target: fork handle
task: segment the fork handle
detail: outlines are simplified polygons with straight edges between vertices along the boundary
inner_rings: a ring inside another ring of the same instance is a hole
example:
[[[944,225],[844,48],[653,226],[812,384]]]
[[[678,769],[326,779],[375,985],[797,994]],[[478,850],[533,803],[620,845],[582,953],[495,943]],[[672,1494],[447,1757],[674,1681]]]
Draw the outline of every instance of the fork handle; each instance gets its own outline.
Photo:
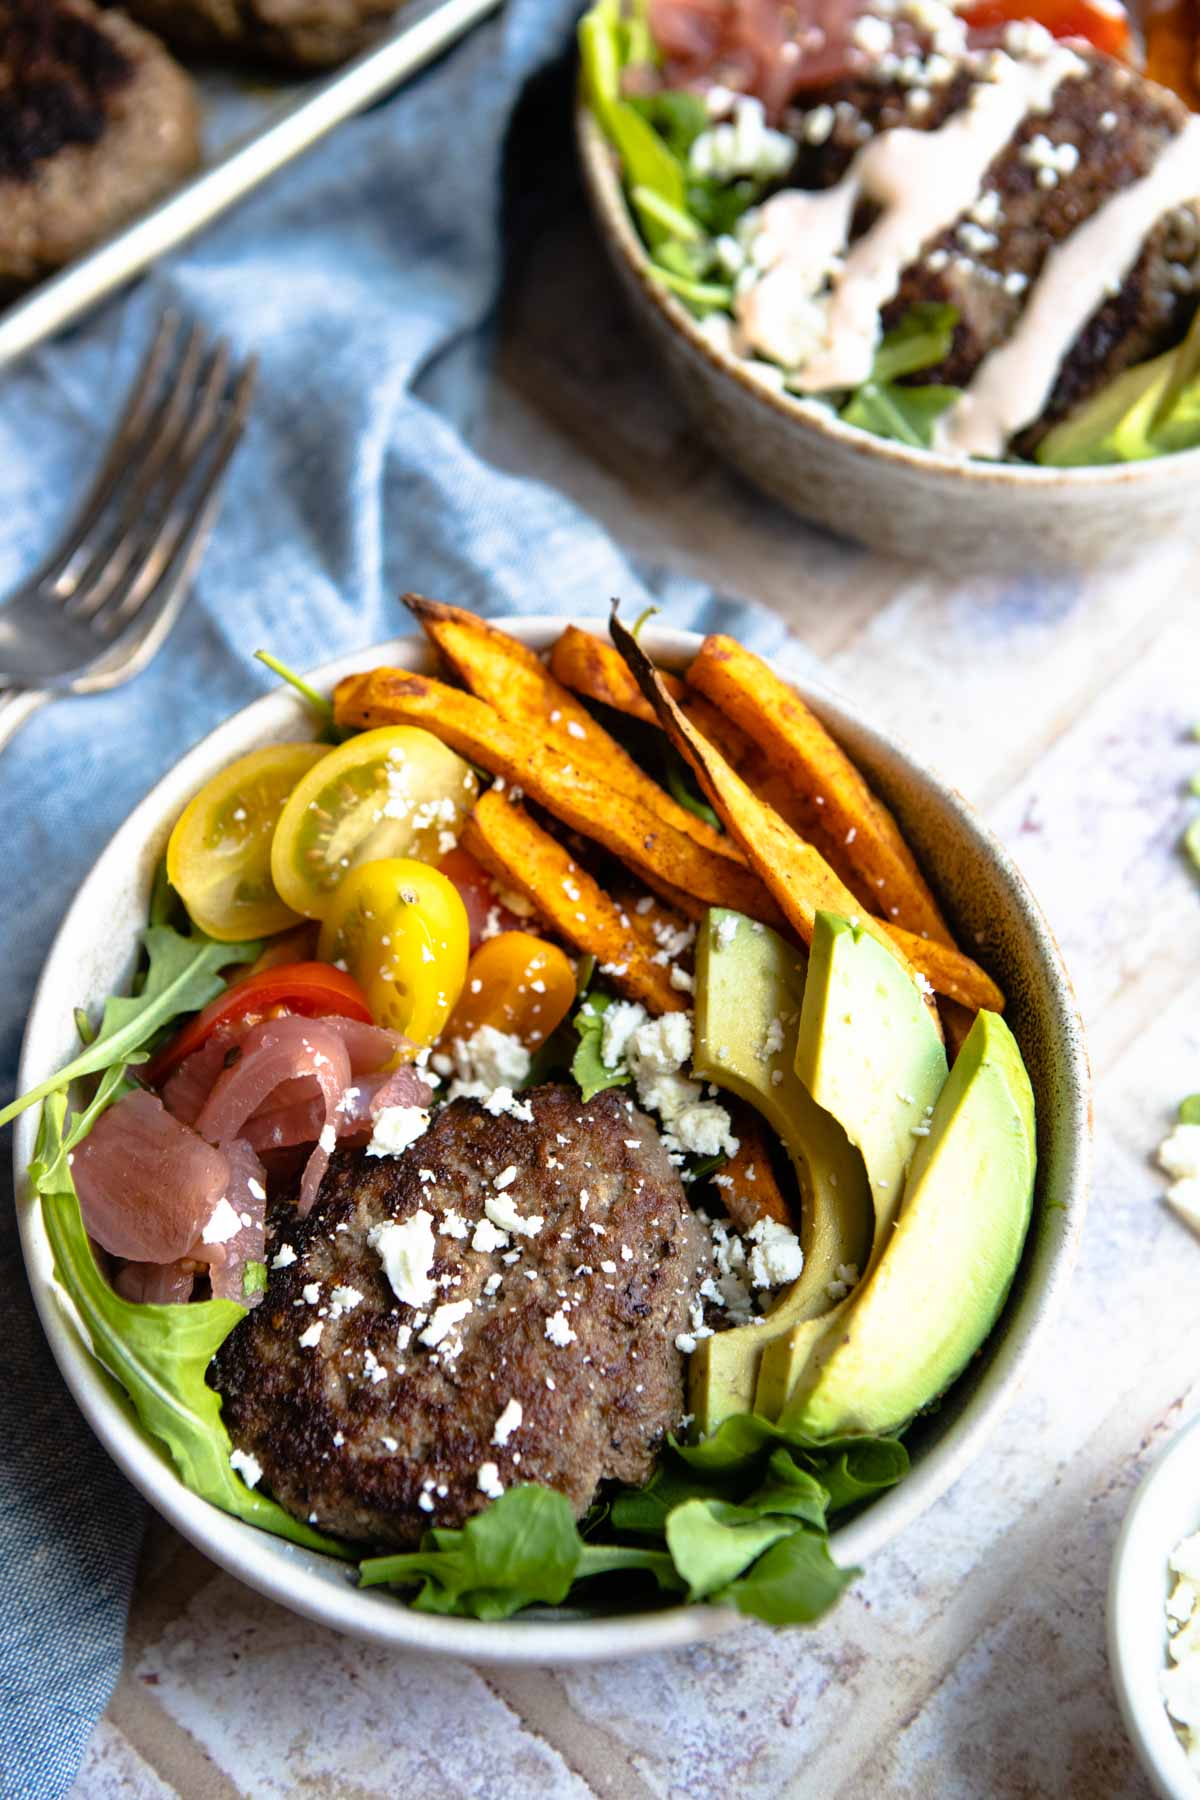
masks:
[[[4,749],[30,716],[55,696],[45,690],[25,690],[13,688],[0,693],[0,752]]]

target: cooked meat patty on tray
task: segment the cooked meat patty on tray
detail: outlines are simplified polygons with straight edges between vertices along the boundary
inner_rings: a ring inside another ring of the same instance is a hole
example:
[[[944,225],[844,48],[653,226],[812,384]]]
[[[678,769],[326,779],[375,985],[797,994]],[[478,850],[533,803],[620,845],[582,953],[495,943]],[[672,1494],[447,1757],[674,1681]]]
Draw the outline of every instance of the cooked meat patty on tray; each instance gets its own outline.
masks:
[[[320,66],[337,63],[365,47],[371,37],[397,11],[400,0],[124,0],[128,11],[184,52],[212,53],[232,49],[289,65]]]
[[[118,12],[99,13],[89,0],[0,0],[0,288],[14,290],[57,268],[134,217],[196,166],[200,156],[199,109],[190,79],[150,35]]]
[[[349,1540],[414,1546],[430,1524],[459,1525],[503,1487],[526,1481],[554,1486],[583,1514],[602,1479],[644,1483],[663,1439],[684,1413],[683,1357],[675,1345],[703,1273],[708,1244],[652,1123],[625,1098],[608,1091],[584,1105],[571,1087],[549,1084],[518,1098],[513,1113],[494,1116],[476,1101],[458,1100],[400,1157],[373,1157],[358,1149],[335,1153],[310,1216],[302,1222],[285,1206],[272,1214],[266,1299],[223,1344],[211,1372],[234,1444],[259,1460],[264,1484],[289,1511]]]

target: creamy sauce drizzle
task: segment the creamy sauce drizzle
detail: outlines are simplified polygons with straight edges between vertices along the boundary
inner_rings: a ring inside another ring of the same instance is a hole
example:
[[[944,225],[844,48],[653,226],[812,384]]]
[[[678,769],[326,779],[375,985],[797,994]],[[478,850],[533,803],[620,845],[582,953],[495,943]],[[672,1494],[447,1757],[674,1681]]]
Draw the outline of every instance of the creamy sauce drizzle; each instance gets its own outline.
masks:
[[[845,250],[845,261],[833,270],[822,338],[791,384],[808,393],[855,387],[868,378],[880,333],[880,309],[896,294],[902,272],[931,237],[946,229],[977,201],[988,168],[1030,113],[1048,111],[1060,80],[1085,73],[1085,64],[1067,48],[1055,43],[1041,59],[997,57],[994,80],[977,83],[966,106],[935,132],[899,128],[882,133],[860,151],[841,182],[830,191],[781,193],[764,208],[763,223],[780,252],[774,265],[738,302],[738,319],[751,345],[771,355],[770,332],[758,328],[784,311],[786,293],[793,308],[799,296],[812,297],[815,284]],[[872,199],[884,209],[876,223],[847,251],[851,220],[859,199]]]
[[[1049,253],[1010,341],[986,357],[960,400],[939,421],[933,448],[949,454],[1000,457],[1012,435],[1038,418],[1045,407],[1064,358],[1083,327],[1110,291],[1122,282],[1137,259],[1146,236],[1162,215],[1200,196],[1200,116],[1193,116],[1162,152],[1147,177],[1111,197],[1096,213]]]

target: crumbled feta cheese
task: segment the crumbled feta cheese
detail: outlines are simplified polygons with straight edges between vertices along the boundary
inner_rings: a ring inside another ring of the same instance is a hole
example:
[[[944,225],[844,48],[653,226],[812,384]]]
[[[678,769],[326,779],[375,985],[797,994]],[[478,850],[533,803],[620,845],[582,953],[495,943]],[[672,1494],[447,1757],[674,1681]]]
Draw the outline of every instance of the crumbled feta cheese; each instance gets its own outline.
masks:
[[[217,1202],[209,1219],[202,1232],[202,1242],[208,1244],[223,1244],[235,1237],[241,1228],[241,1222],[238,1215],[226,1197],[221,1197]]]
[[[689,1060],[692,1050],[692,1019],[689,1013],[677,1011],[665,1014],[639,1027],[629,1043],[627,1059],[635,1075],[676,1072]]]
[[[480,1491],[490,1499],[498,1499],[504,1492],[504,1486],[499,1477],[498,1464],[493,1461],[487,1461],[480,1465],[477,1474],[477,1485]]]
[[[256,1456],[235,1447],[230,1453],[229,1462],[234,1472],[240,1474],[246,1486],[252,1489],[258,1485],[263,1473],[262,1467]]]
[[[437,1229],[440,1235],[445,1235],[458,1240],[466,1240],[471,1230],[470,1224],[451,1208],[439,1216]]]
[[[523,1423],[523,1409],[521,1403],[514,1398],[510,1398],[505,1407],[497,1419],[492,1434],[492,1443],[504,1447],[512,1435]]]
[[[1169,1569],[1176,1577],[1166,1604],[1169,1635],[1168,1650],[1171,1666],[1159,1675],[1160,1691],[1167,1711],[1178,1727],[1192,1767],[1200,1771],[1200,1614],[1197,1610],[1197,1599],[1200,1594],[1200,1533],[1195,1533],[1179,1542],[1169,1558]]]
[[[303,1286],[302,1295],[303,1300],[310,1305],[317,1305],[320,1300],[320,1285],[317,1281]]]
[[[517,1172],[515,1165],[509,1164],[493,1178],[493,1187],[498,1190],[503,1190],[512,1185],[516,1178]]]
[[[534,1237],[541,1231],[545,1218],[541,1215],[522,1216],[517,1209],[515,1197],[503,1193],[485,1196],[484,1206],[487,1218],[497,1230],[517,1236]]]
[[[330,1300],[334,1315],[351,1311],[362,1301],[363,1297],[362,1293],[351,1285],[338,1285],[331,1290]]]
[[[508,1115],[521,1122],[532,1123],[534,1117],[531,1102],[517,1099],[512,1089],[506,1086],[499,1086],[483,1100],[484,1110],[492,1116]]]
[[[372,1136],[366,1148],[366,1155],[377,1157],[400,1155],[424,1134],[430,1123],[429,1109],[412,1106],[395,1106],[382,1108],[374,1120]]]
[[[794,1232],[769,1216],[758,1220],[747,1235],[749,1242],[754,1245],[747,1262],[754,1287],[773,1288],[798,1279],[803,1267],[804,1259],[799,1240]]]
[[[558,1347],[565,1347],[576,1339],[576,1334],[570,1326],[564,1311],[560,1309],[546,1319],[544,1329],[546,1339]]]
[[[739,922],[739,915],[730,913],[723,913],[716,922],[714,932],[717,948],[721,950],[727,949],[733,942],[737,933]]]
[[[292,1245],[284,1243],[280,1247],[272,1261],[271,1266],[273,1270],[285,1268],[295,1263],[297,1259],[297,1255]]]
[[[730,1114],[721,1106],[713,1102],[703,1101],[684,1106],[671,1120],[669,1135],[683,1152],[705,1157],[721,1154],[732,1156],[737,1155],[739,1140],[732,1135]]]
[[[471,1248],[484,1254],[507,1247],[509,1239],[506,1231],[498,1229],[490,1218],[485,1218],[477,1224],[471,1239]]]
[[[454,1073],[456,1078],[448,1091],[448,1099],[463,1097],[486,1099],[498,1088],[505,1087],[514,1092],[522,1086],[529,1074],[532,1060],[530,1052],[515,1036],[504,1033],[489,1025],[482,1025],[467,1040],[455,1039],[451,1047],[453,1060],[444,1073]]]
[[[401,1223],[385,1222],[372,1227],[368,1234],[368,1245],[377,1251],[393,1291],[400,1301],[415,1308],[427,1307],[435,1297],[436,1287],[431,1272],[436,1253],[433,1215],[422,1207]]]
[[[838,1264],[835,1271],[835,1279],[826,1284],[826,1291],[830,1298],[836,1302],[844,1298],[857,1283],[860,1278],[860,1272],[856,1264]]]
[[[442,1303],[434,1311],[427,1326],[420,1332],[418,1342],[434,1349],[445,1340],[456,1325],[462,1321],[473,1309],[474,1302],[470,1299]]]
[[[299,1347],[304,1348],[316,1347],[319,1343],[324,1329],[324,1322],[319,1320],[303,1331],[298,1340]]]
[[[649,1021],[646,1009],[637,1002],[617,1001],[609,1005],[603,1015],[601,1034],[601,1057],[606,1068],[615,1069],[624,1061],[631,1038]]]

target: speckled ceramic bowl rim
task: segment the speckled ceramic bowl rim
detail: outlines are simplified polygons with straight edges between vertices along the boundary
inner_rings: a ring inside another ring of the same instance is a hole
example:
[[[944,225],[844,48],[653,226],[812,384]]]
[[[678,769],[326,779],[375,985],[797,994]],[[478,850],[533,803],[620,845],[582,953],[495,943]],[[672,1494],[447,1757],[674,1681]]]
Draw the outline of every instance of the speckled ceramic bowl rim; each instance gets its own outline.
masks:
[[[26,1178],[37,1126],[35,1108],[19,1118],[13,1144],[19,1219],[30,1284],[53,1354],[85,1417],[121,1470],[171,1524],[218,1564],[266,1596],[324,1625],[382,1644],[499,1663],[544,1664],[609,1659],[671,1648],[708,1638],[746,1622],[732,1612],[701,1606],[590,1620],[541,1618],[488,1623],[423,1615],[381,1593],[356,1588],[344,1567],[257,1531],[192,1495],[118,1402],[92,1358],[53,1279],[49,1244]],[[978,1452],[1028,1366],[1035,1340],[1063,1292],[1076,1252],[1086,1200],[1089,1156],[1090,1079],[1081,1026],[1068,977],[1046,921],[1006,853],[956,791],[927,772],[893,740],[867,726],[850,708],[807,685],[803,690],[834,729],[854,730],[881,756],[904,763],[930,801],[981,856],[999,868],[1047,978],[1062,1054],[1067,1152],[1055,1240],[1035,1289],[1025,1297],[1026,1329],[1004,1335],[991,1352],[985,1374],[948,1434],[923,1454],[905,1481],[833,1535],[834,1552],[843,1564],[861,1563],[894,1537],[948,1488]],[[165,775],[121,826],[81,886],[56,937],[34,998],[23,1046],[19,1079],[21,1092],[48,1076],[62,1059],[63,1022],[80,1001],[79,949],[97,936],[97,918],[108,933],[118,928],[104,894],[145,857],[207,776],[258,743],[311,732],[311,716],[287,689],[263,697],[216,728]],[[343,675],[387,661],[428,668],[432,661],[423,640],[407,637],[354,652],[320,668],[309,679],[326,690]],[[702,641],[696,634],[650,625],[642,636],[649,653],[665,664],[684,667]],[[547,648],[569,621],[565,618],[524,617],[505,620],[505,627],[539,650]],[[130,952],[143,916],[128,920]],[[576,620],[587,629],[604,631],[604,620]]]
[[[938,472],[978,486],[1022,489],[1069,485],[1073,490],[1096,489],[1153,481],[1155,471],[1169,465],[1174,473],[1200,460],[1200,448],[1138,462],[1082,468],[1047,468],[1032,464],[1000,463],[955,458],[882,439],[840,420],[815,404],[767,386],[749,372],[742,361],[713,344],[684,305],[652,275],[652,265],[634,226],[610,144],[583,99],[576,103],[576,134],[585,181],[621,255],[647,296],[681,337],[718,372],[733,381],[754,405],[785,417],[791,425],[815,438],[837,439],[857,455],[919,472]]]

